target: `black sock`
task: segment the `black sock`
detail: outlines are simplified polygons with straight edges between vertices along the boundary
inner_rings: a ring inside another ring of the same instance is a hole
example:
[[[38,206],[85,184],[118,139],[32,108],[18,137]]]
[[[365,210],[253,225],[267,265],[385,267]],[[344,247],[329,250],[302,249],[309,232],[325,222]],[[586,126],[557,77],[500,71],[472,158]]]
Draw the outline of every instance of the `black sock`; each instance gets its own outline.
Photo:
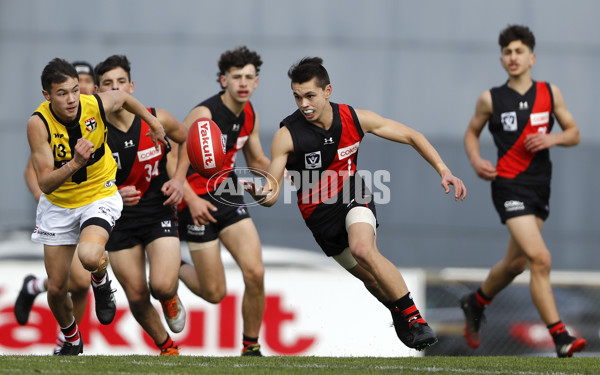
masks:
[[[255,337],[251,337],[244,335],[243,336],[243,346],[246,347],[259,344],[258,343],[258,337],[254,338]]]
[[[410,293],[410,292],[404,296],[397,300],[396,301],[384,303],[393,314],[401,314],[411,327],[414,321],[424,325],[427,325],[426,321],[422,317],[414,302]]]
[[[556,344],[569,338],[569,335],[564,324],[559,319],[559,321],[553,324],[548,325],[547,327],[552,337],[555,344]]]

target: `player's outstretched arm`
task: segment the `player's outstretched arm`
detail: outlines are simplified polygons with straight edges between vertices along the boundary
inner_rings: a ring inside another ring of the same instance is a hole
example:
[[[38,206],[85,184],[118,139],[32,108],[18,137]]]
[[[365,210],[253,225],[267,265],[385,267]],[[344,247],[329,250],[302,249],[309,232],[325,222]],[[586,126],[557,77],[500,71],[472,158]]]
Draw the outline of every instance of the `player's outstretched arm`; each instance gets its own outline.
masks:
[[[462,180],[454,176],[446,165],[437,151],[426,138],[423,134],[403,124],[393,120],[384,118],[372,111],[356,110],[357,116],[364,131],[392,141],[410,145],[435,169],[442,178],[441,184],[446,194],[450,192],[450,185],[454,186],[454,196],[455,200],[464,200],[466,197],[466,188]]]
[[[275,133],[271,147],[271,161],[267,175],[267,181],[263,187],[257,187],[254,183],[243,181],[245,189],[261,206],[269,207],[275,204],[278,198],[283,182],[287,160],[289,153],[293,151],[293,143],[289,131],[286,127],[282,127]]]

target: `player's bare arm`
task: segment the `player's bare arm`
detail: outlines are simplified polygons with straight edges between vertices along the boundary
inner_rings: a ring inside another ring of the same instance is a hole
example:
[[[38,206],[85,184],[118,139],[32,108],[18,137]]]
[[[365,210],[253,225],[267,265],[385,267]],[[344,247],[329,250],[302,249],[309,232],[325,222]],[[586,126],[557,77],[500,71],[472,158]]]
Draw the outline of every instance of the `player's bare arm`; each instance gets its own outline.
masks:
[[[66,163],[60,168],[54,170],[54,157],[48,141],[48,133],[42,120],[37,116],[32,116],[28,122],[27,133],[31,151],[31,158],[37,177],[39,187],[43,193],[49,194],[61,186],[78,170],[86,164],[93,151],[93,143],[83,138],[78,139],[77,143],[74,150],[74,157]]]
[[[157,108],[156,113],[158,119],[164,128],[166,136],[174,142],[180,145],[186,142],[187,134],[187,129],[185,126],[166,110],[158,109]],[[162,205],[178,205],[183,198],[183,180],[176,178],[171,178],[162,186],[161,190],[163,194],[168,197]],[[170,176],[174,176],[177,169],[175,163],[177,163],[176,153],[179,152],[179,147],[172,145],[174,149],[168,156],[167,168],[170,169],[169,172]]]
[[[32,164],[31,157],[29,157],[27,164],[24,171],[24,176],[26,184],[30,191],[36,202],[38,202],[42,192],[39,187],[35,171]]]
[[[580,133],[577,125],[571,113],[567,108],[561,92],[556,85],[551,85],[551,89],[554,102],[554,114],[563,132],[541,134],[540,133],[532,134],[526,137],[524,144],[527,150],[534,153],[544,149],[548,149],[555,146],[574,146],[578,144],[580,140]]]
[[[268,170],[266,183],[262,188],[256,187],[254,183],[244,182],[245,188],[254,199],[262,206],[269,207],[275,204],[280,193],[280,188],[282,185],[285,172],[285,167],[287,163],[288,156],[293,150],[293,142],[291,136],[287,127],[282,127],[275,133],[271,147],[271,162]]]
[[[494,180],[497,175],[495,168],[491,161],[481,158],[480,153],[480,147],[479,138],[482,131],[492,114],[493,107],[492,106],[491,92],[488,90],[481,94],[477,101],[475,112],[470,121],[464,137],[464,144],[466,152],[472,167],[479,177],[486,180]]]
[[[366,110],[356,110],[357,117],[364,131],[392,141],[410,145],[435,169],[442,178],[441,184],[446,194],[450,192],[450,185],[454,186],[454,196],[455,200],[464,200],[466,197],[466,188],[462,180],[454,176],[445,164],[437,151],[426,138],[423,134],[403,124],[393,120],[384,118],[374,112]]]
[[[144,120],[149,125],[151,129],[148,135],[150,136],[154,144],[158,149],[158,142],[166,144],[165,136],[165,132],[162,125],[159,120],[148,111],[136,98],[121,90],[110,90],[98,94],[102,101],[106,113],[115,112],[122,108]]]

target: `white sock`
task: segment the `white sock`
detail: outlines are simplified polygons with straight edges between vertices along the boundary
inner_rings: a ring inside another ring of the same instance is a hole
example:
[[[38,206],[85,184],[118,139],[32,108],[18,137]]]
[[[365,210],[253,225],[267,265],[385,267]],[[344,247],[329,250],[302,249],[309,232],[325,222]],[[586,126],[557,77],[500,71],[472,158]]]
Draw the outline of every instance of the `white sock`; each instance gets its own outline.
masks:
[[[91,279],[92,286],[94,287],[98,287],[106,283],[106,278],[107,280],[106,274],[107,273],[105,273],[100,281],[96,282],[95,279],[97,278],[93,276]]]

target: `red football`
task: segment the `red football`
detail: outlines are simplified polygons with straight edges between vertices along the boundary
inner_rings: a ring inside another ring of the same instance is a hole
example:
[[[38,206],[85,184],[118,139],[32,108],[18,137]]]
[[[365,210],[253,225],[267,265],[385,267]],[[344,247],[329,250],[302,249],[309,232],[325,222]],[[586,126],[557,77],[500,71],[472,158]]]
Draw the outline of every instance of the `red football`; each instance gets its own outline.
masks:
[[[217,124],[208,118],[197,118],[188,131],[187,146],[188,156],[192,167],[202,176],[209,178],[222,169],[225,159],[225,146],[221,131]]]

